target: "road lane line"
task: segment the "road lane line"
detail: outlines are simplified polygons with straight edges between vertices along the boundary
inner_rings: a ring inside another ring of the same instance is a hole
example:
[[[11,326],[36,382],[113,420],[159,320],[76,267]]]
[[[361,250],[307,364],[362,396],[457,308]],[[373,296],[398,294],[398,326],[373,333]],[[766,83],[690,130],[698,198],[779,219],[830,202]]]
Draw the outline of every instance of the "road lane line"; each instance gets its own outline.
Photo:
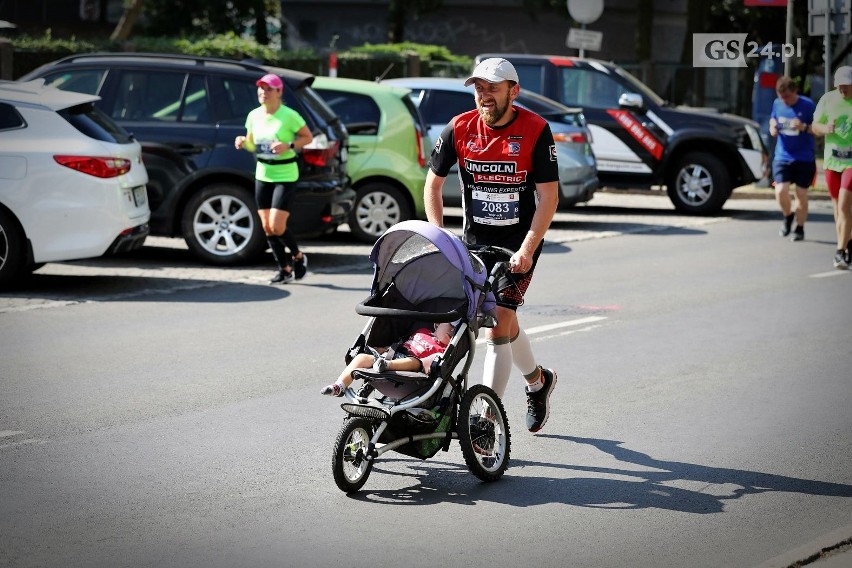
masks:
[[[840,270],[836,269],[828,272],[819,273],[810,275],[811,278],[823,278],[842,275],[851,273],[849,270]]]
[[[528,336],[547,332],[559,329],[592,323],[608,319],[604,316],[591,316],[574,320],[570,320],[531,328],[523,330]],[[486,339],[484,338],[479,338],[476,343],[481,344],[485,343]]]

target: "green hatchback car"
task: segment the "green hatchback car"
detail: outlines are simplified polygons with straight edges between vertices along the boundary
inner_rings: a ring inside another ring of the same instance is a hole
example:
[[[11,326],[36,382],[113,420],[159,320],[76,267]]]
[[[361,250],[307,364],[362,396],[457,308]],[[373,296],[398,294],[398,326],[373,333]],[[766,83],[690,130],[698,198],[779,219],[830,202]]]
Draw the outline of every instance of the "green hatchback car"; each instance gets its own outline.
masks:
[[[311,86],[339,116],[349,133],[349,153],[347,171],[357,196],[349,218],[350,229],[359,240],[372,243],[393,224],[414,218],[425,218],[423,192],[427,168],[423,137],[427,129],[417,109],[409,97],[410,89],[388,86],[365,80],[317,76]]]

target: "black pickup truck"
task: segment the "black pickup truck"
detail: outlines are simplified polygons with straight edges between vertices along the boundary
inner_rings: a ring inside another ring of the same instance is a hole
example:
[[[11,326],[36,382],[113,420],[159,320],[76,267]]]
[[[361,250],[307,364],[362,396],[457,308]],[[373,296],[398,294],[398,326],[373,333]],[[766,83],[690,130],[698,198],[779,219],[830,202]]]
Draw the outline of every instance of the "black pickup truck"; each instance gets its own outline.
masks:
[[[693,214],[714,214],[720,210],[735,188],[762,179],[767,165],[767,151],[760,136],[758,124],[742,117],[708,110],[672,106],[621,67],[608,62],[577,57],[498,53],[477,55],[476,62],[492,57],[502,57],[512,62],[518,73],[522,89],[530,90],[573,107],[582,107],[592,135],[592,147],[597,160],[598,176],[602,186],[629,188],[647,188],[664,185],[676,209]]]

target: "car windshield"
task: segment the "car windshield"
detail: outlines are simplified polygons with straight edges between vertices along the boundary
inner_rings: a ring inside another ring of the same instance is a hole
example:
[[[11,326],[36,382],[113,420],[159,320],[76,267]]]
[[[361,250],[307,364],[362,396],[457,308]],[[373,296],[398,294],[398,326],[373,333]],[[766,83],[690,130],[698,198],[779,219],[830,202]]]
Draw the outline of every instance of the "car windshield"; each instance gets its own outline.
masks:
[[[653,101],[656,105],[661,106],[665,105],[666,101],[638,79],[624,69],[616,67],[615,72],[631,84],[635,88],[635,92],[642,94],[645,97]]]
[[[552,121],[556,121],[581,127],[585,125],[584,118],[580,109],[568,107],[550,99],[529,91],[525,92],[523,90],[516,100],[519,105],[538,114],[547,120]]]

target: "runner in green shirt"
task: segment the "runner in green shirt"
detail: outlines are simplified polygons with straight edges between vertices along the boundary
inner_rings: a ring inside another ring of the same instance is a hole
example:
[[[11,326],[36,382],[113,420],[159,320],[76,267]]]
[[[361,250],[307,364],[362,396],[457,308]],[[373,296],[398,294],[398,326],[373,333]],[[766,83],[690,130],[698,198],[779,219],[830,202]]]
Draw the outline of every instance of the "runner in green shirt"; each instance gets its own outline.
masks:
[[[834,267],[846,270],[852,262],[852,195],[852,66],[842,66],[837,69],[834,76],[834,84],[837,88],[824,94],[820,99],[816,107],[812,129],[815,135],[825,135],[824,167],[826,183],[833,202],[837,241],[837,248],[834,258]]]
[[[279,269],[270,282],[283,284],[304,277],[307,269],[307,258],[300,250],[292,232],[287,230],[287,223],[299,173],[296,152],[311,142],[313,137],[302,116],[282,103],[283,85],[281,78],[273,74],[268,74],[257,81],[260,106],[249,113],[246,122],[247,136],[236,136],[235,146],[238,150],[244,148],[256,154],[255,195],[259,217]]]

